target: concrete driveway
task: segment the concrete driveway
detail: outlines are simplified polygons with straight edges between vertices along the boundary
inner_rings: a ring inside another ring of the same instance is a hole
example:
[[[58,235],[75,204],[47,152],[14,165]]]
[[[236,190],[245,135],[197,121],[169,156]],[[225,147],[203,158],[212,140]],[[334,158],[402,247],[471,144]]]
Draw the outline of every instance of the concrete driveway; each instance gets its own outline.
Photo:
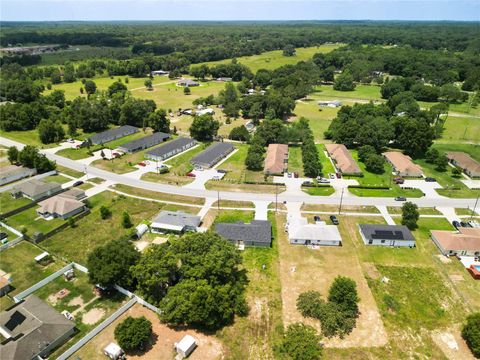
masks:
[[[303,182],[308,181],[312,181],[311,179],[307,178],[294,178],[293,175],[290,178],[286,172],[283,176],[274,176],[273,181],[273,183],[284,184],[285,184],[286,188],[286,189],[285,193],[292,194],[292,195],[299,194],[305,195],[305,194],[301,189]]]
[[[204,170],[193,170],[192,173],[195,174],[195,180],[191,183],[184,186],[183,185],[184,188],[201,190],[205,190],[205,183],[210,180],[214,179],[219,180],[223,178],[225,174],[219,172],[215,169],[206,169]]]
[[[415,188],[419,189],[424,193],[426,197],[431,198],[444,198],[435,191],[435,189],[441,189],[442,187],[441,185],[436,182],[426,182],[426,181],[422,179],[423,180],[405,180],[404,184],[400,185],[403,188],[407,187],[408,188]]]
[[[460,180],[470,189],[479,189],[480,187],[480,180],[475,180],[469,179],[467,180]]]

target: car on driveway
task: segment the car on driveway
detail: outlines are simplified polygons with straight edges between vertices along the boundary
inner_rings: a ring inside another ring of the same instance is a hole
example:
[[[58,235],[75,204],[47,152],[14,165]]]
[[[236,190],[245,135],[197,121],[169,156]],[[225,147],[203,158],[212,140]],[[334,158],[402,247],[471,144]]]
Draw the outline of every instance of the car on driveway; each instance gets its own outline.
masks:
[[[6,239],[8,237],[7,233],[3,232],[0,232],[0,240]]]
[[[311,185],[314,183],[310,180],[306,180],[302,182],[302,185],[306,186]]]
[[[335,174],[331,173],[329,175],[330,179],[335,179]]]
[[[80,180],[81,181],[76,181],[75,184],[74,182],[72,186],[75,187],[79,186],[83,184],[84,184],[84,182]]]
[[[331,222],[335,225],[339,225],[339,221],[337,217],[335,215],[331,215],[330,218]]]
[[[425,180],[427,182],[436,182],[436,179],[432,177],[426,177]]]
[[[223,173],[223,174],[227,173],[227,171],[223,169],[217,169],[218,174],[219,173]]]
[[[189,177],[196,177],[196,175],[194,173],[190,172],[186,174],[188,178]]]
[[[335,174],[338,179],[342,178],[342,174],[340,172],[336,172],[336,174]]]
[[[288,178],[292,178],[292,173],[288,172],[287,174]]]
[[[298,172],[294,172],[293,174],[294,178],[298,178],[299,176]]]
[[[321,221],[321,220],[320,216],[316,215],[314,217],[314,221],[317,222]]]
[[[317,177],[317,182],[320,183],[330,183],[330,180],[326,178],[321,177]]]
[[[396,198],[395,196],[395,201],[405,201],[407,200],[406,197],[397,196]]]
[[[146,166],[145,162],[139,162],[138,165],[144,167]]]
[[[454,220],[453,222],[452,220],[452,224],[457,230],[460,226],[461,228],[461,225],[459,221]]]
[[[467,222],[460,222],[460,225],[463,227],[469,227],[467,228],[473,227]]]
[[[473,220],[469,220],[471,221],[468,221],[468,224],[473,228],[479,228],[480,226],[480,225],[477,221]]]
[[[395,178],[394,180],[395,184],[404,184],[405,180],[402,178]]]

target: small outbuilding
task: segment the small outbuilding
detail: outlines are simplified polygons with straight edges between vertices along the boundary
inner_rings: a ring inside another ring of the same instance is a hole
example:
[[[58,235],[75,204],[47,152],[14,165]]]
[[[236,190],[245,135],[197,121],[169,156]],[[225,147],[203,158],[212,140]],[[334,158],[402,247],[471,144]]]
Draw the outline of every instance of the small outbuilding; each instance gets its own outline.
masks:
[[[114,343],[110,343],[103,349],[103,353],[108,357],[113,360],[123,359],[124,357],[124,352],[119,345],[118,345]]]
[[[148,230],[148,225],[144,224],[139,224],[135,229],[135,238],[140,239]]]
[[[195,349],[197,345],[195,339],[190,335],[185,335],[179,343],[175,343],[175,348],[178,354],[184,358],[189,356]]]

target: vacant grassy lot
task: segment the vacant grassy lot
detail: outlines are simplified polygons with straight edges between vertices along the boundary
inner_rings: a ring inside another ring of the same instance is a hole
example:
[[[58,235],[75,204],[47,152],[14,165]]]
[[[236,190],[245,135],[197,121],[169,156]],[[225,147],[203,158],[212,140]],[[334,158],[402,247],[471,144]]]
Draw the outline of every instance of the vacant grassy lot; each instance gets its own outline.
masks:
[[[324,141],[324,133],[328,128],[331,122],[336,116],[339,108],[320,108],[317,103],[318,99],[313,99],[309,97],[308,99],[304,99],[296,101],[296,106],[294,111],[295,117],[290,119],[290,121],[294,121],[302,117],[304,117],[310,120],[310,127],[314,135],[315,141]]]
[[[272,194],[279,193],[285,191],[285,185],[277,185],[269,184],[265,185],[253,184],[247,184],[231,183],[224,181],[216,181],[210,180],[205,183],[205,188],[209,190],[228,191],[239,192],[262,193],[268,193]]]
[[[246,169],[245,162],[248,150],[248,144],[235,144],[237,151],[234,153],[223,162],[219,168],[227,171],[227,172],[222,180],[239,183],[246,182],[265,182],[265,177],[262,171],[253,171]],[[271,181],[271,177],[267,177],[267,182]]]
[[[32,202],[32,201],[26,198],[20,197],[22,198],[15,199],[11,196],[9,191],[5,191],[5,192],[0,193],[0,211],[1,213],[5,213],[15,209],[19,208]]]
[[[403,189],[396,185],[392,185],[392,189],[371,189],[353,188],[349,188],[348,191],[353,194],[357,196],[364,197],[394,197],[401,196],[409,198],[418,198],[423,196],[422,190],[416,189]]]
[[[125,185],[121,184],[117,184],[112,187],[113,189],[130,195],[148,198],[164,201],[186,203],[184,204],[202,205],[206,202],[204,198],[192,197],[177,195],[146,190]]]
[[[141,180],[149,181],[152,182],[170,184],[178,186],[182,186],[191,183],[194,179],[193,177],[181,176],[170,173],[162,174],[152,172],[148,172],[141,176]]]
[[[442,215],[442,213],[435,208],[429,207],[422,207],[418,208],[418,210],[421,215]],[[391,214],[402,214],[402,207],[398,206],[390,206],[392,207],[387,207],[388,212]]]
[[[440,140],[440,142],[451,142],[455,143],[468,142],[478,142],[480,139],[480,119],[461,117],[448,116],[444,126],[444,131]]]
[[[327,212],[338,213],[339,205],[315,204],[303,204],[301,208],[302,211],[314,211]],[[374,206],[364,206],[342,205],[342,211],[347,212],[372,213],[376,214],[380,213],[378,209]]]
[[[328,186],[320,186],[316,187],[302,187],[302,190],[308,194],[314,196],[328,196],[332,195],[335,191],[334,187]]]
[[[283,56],[283,51],[281,50],[270,51],[257,55],[236,58],[238,62],[249,67],[254,73],[260,69],[267,69],[272,70],[285,65],[293,65],[300,61],[310,60],[315,53],[326,53],[342,46],[344,44],[326,44],[318,46],[303,48],[296,48],[296,56],[288,57]],[[217,64],[227,64],[232,61],[228,59],[226,60],[214,61],[204,63],[210,66]]]
[[[185,176],[189,172],[193,170],[193,166],[191,165],[190,160],[196,155],[202,151],[207,147],[207,144],[198,144],[198,145],[176,156],[169,160],[166,160],[164,163],[170,166],[170,174],[181,176]]]
[[[0,136],[28,145],[36,146],[43,149],[58,146],[56,143],[50,144],[42,144],[39,138],[38,132],[35,128],[35,130],[21,131],[11,131],[7,132],[0,129]]]
[[[253,211],[231,210],[220,210],[220,213],[217,212],[217,215],[215,219],[214,223],[234,223],[240,221],[247,223],[254,219],[254,213]]]
[[[254,206],[253,202],[249,201],[242,201],[222,200],[222,199],[219,201],[215,201],[212,205],[211,207],[214,208],[218,206],[222,207],[233,208],[254,208]]]
[[[77,178],[81,177],[85,175],[84,173],[67,168],[59,165],[57,165],[57,171],[64,174],[68,175],[72,177]]]
[[[327,98],[343,100],[343,99],[362,100],[381,100],[380,86],[372,85],[357,85],[353,91],[342,91],[334,90],[332,85],[323,85],[316,87],[315,92],[311,97]]]
[[[302,155],[302,151],[300,146],[295,146],[291,145],[293,146],[289,146],[288,153],[288,171],[291,172],[297,172],[301,178],[304,176],[303,167]]]
[[[54,182],[62,184],[69,182],[71,179],[59,174],[55,174],[57,175],[52,175],[42,179],[42,181],[47,182]]]
[[[37,232],[47,233],[52,230],[63,224],[66,221],[60,218],[55,218],[50,220],[46,220],[36,213],[38,206],[33,206],[35,207],[30,208],[12,216],[11,216],[4,220],[4,222],[11,226],[20,231],[23,227],[26,228],[26,234],[31,237]]]

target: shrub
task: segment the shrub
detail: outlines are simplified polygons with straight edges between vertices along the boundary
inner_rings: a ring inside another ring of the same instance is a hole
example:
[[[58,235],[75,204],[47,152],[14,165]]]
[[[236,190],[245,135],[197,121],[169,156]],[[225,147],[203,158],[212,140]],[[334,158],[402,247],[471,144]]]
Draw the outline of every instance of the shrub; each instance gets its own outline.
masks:
[[[152,332],[152,326],[151,322],[144,317],[134,318],[129,316],[121,323],[116,327],[114,331],[114,335],[120,347],[126,351],[143,350],[148,342],[151,336]]]
[[[104,205],[102,205],[100,209],[100,215],[103,220],[104,220],[111,217],[112,213],[110,209]]]
[[[480,313],[475,313],[468,316],[462,330],[461,334],[463,338],[472,352],[475,357],[480,357]]]
[[[122,217],[122,226],[127,229],[127,228],[131,228],[133,225],[130,215],[129,216],[128,212],[124,211]]]
[[[322,347],[320,343],[321,338],[313,327],[299,323],[295,323],[288,326],[287,330],[281,344],[280,351],[289,357],[289,359],[298,360],[314,360],[322,358]]]

